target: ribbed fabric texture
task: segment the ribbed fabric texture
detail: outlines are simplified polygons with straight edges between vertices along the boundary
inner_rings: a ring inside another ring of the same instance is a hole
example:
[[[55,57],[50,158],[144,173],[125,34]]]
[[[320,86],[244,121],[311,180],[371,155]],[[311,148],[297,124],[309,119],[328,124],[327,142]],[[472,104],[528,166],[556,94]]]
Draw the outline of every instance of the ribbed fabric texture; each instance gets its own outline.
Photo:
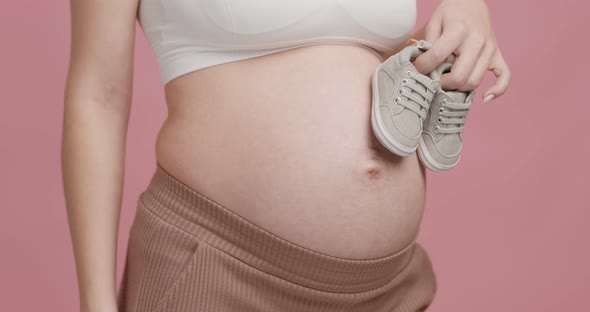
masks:
[[[157,162],[155,172],[147,188],[139,197],[135,218],[131,227],[123,275],[118,292],[119,312],[153,312],[158,311],[181,312],[249,312],[314,311],[397,312],[424,311],[432,302],[436,289],[436,279],[429,257],[420,244],[415,241],[396,253],[377,259],[346,259],[323,254],[292,243],[260,227],[192,189],[171,175]]]

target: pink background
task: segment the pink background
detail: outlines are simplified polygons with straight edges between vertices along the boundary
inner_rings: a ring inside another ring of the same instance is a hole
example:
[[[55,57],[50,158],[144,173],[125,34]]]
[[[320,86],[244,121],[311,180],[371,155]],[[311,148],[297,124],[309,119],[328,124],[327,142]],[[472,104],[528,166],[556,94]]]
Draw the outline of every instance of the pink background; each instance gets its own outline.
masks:
[[[460,166],[448,173],[429,174],[427,207],[419,241],[429,250],[438,277],[439,289],[430,311],[588,311],[584,304],[590,293],[590,204],[588,199],[590,172],[590,107],[588,96],[590,66],[588,37],[590,4],[582,0],[540,1],[526,0],[520,1],[488,0],[500,47],[513,72],[512,84],[506,96],[484,105],[479,98],[471,113],[465,134],[466,144]],[[4,311],[76,311],[78,307],[75,271],[61,185],[60,154],[63,96],[69,53],[69,1],[43,1],[21,0],[4,2],[0,11],[0,104],[0,195],[0,309]],[[136,54],[133,108],[129,130],[124,201],[119,239],[118,272],[120,278],[128,232],[138,195],[145,187],[154,167],[155,158],[153,145],[158,128],[165,115],[165,104],[155,61],[138,27]],[[419,27],[429,17],[438,1],[419,1]],[[480,96],[493,81],[490,74],[478,91]]]

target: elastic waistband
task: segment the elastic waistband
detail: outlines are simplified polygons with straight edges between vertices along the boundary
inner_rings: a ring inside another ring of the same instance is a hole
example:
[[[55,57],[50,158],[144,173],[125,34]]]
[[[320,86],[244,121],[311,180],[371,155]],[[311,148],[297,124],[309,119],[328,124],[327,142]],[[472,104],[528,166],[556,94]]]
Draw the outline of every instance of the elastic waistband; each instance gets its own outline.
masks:
[[[324,291],[345,293],[360,292],[378,288],[393,280],[411,260],[415,245],[415,239],[401,250],[384,257],[369,259],[353,259],[330,256],[304,247],[288,241],[257,225],[206,197],[169,174],[160,164],[156,162],[156,170],[146,190],[141,194],[140,199],[145,208],[195,236],[200,240],[223,251],[260,270],[304,286]]]

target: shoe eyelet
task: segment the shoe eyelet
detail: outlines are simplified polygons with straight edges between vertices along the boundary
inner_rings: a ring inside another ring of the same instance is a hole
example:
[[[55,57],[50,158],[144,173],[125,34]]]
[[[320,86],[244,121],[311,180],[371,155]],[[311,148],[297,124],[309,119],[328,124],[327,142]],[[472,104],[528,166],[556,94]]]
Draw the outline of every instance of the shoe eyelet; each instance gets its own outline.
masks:
[[[446,99],[442,99],[441,103],[446,103],[449,101]]]
[[[398,90],[398,94],[402,96],[404,95],[402,93],[403,89],[399,89],[401,90]]]
[[[404,79],[401,81],[401,85],[404,86],[405,86],[405,85],[408,81],[408,79]]]
[[[433,131],[434,133],[438,133],[438,131],[440,128],[441,127],[438,126],[434,127]]]
[[[439,108],[438,112],[439,114],[444,112],[444,108],[440,107],[442,108]]]
[[[442,122],[442,118],[440,115],[437,119],[437,123],[441,123]]]
[[[406,71],[405,76],[407,77],[411,77],[411,72],[410,71]]]
[[[394,102],[397,104],[401,104],[399,102],[400,98],[398,97],[397,96],[394,100]]]

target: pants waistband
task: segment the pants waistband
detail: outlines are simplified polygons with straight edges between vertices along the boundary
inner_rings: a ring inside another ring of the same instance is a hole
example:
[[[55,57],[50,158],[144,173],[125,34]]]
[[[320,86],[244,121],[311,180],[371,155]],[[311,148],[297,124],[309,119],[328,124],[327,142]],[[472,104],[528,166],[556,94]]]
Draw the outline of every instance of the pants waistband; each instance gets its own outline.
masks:
[[[282,238],[242,217],[188,186],[167,172],[160,164],[156,162],[156,170],[146,190],[141,194],[140,199],[145,208],[193,235],[200,240],[225,252],[265,272],[302,285],[319,290],[335,292],[361,292],[381,287],[394,279],[411,260],[415,246],[415,239],[404,248],[392,254],[383,257],[370,259],[351,259],[332,256],[303,247]]]

